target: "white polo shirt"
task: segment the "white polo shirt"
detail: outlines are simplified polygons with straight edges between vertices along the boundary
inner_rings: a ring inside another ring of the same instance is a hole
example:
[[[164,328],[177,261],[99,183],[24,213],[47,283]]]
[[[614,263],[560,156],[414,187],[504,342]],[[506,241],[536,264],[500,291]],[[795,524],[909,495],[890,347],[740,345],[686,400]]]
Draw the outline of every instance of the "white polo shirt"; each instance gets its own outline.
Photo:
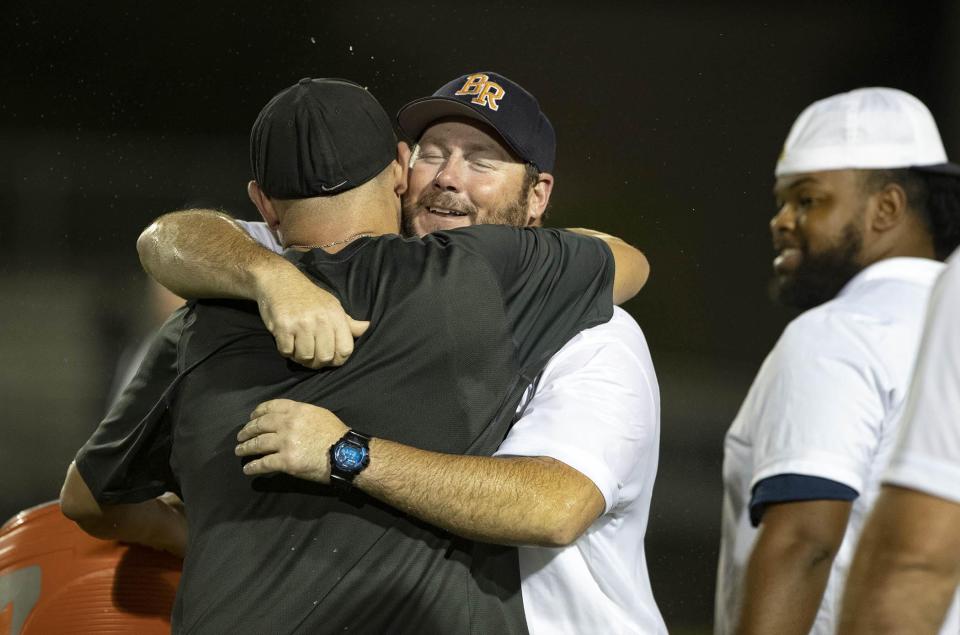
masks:
[[[580,332],[550,359],[522,410],[522,415],[506,437],[496,455],[547,456],[563,462],[590,478],[605,498],[605,512],[573,544],[563,548],[519,547],[522,596],[528,629],[534,635],[539,633],[551,635],[594,633],[658,635],[667,631],[651,591],[644,548],[644,539],[658,460],[660,410],[659,389],[646,340],[634,319],[616,306],[610,322]],[[282,249],[264,224],[240,222],[259,243],[279,253]]]
[[[918,490],[960,504],[960,250],[951,257],[933,292],[923,341],[901,427],[900,437],[884,479],[885,482]]]
[[[930,292],[943,264],[929,259],[897,258],[877,262],[856,275],[834,299],[799,316],[787,328],[763,364],[726,437],[723,473],[725,491],[722,513],[722,540],[717,585],[715,633],[732,633],[738,616],[745,570],[757,532],[748,518],[753,487],[766,478],[784,475],[800,475],[829,481],[856,494],[844,539],[833,564],[824,597],[811,632],[825,635],[834,633],[845,580],[862,525],[878,494],[881,474],[886,467],[895,438],[897,414],[907,392]]]
[[[498,450],[496,455],[546,456],[559,460],[584,474],[597,486],[605,500],[605,512],[571,545],[561,548],[519,547],[522,594],[528,628],[532,634],[636,633],[658,634],[667,632],[650,587],[644,541],[658,460],[660,410],[658,385],[646,341],[637,323],[624,311],[615,307],[613,318],[607,323],[585,330],[572,339],[550,359],[524,412]]]

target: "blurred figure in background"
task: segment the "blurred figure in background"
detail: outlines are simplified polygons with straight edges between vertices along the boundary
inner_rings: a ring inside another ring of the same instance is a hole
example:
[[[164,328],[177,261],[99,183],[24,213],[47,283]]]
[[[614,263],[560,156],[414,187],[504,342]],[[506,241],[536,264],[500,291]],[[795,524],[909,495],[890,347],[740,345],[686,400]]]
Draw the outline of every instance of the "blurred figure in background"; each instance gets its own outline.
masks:
[[[791,129],[776,167],[775,194],[778,210],[771,222],[774,248],[775,293],[780,302],[806,311],[790,323],[763,365],[726,437],[723,475],[725,488],[715,624],[717,634],[833,634],[838,624],[842,588],[860,530],[877,495],[895,435],[897,414],[905,397],[920,338],[930,292],[946,258],[960,242],[960,183],[957,166],[948,162],[934,119],[919,99],[890,88],[865,88],[819,100],[803,111]]]
[[[950,608],[956,612],[957,586],[960,581],[960,251],[951,258],[933,293],[925,332],[901,426],[900,436],[874,509],[865,526],[850,573],[843,605],[842,635],[877,635],[900,633],[922,635],[938,633]]]

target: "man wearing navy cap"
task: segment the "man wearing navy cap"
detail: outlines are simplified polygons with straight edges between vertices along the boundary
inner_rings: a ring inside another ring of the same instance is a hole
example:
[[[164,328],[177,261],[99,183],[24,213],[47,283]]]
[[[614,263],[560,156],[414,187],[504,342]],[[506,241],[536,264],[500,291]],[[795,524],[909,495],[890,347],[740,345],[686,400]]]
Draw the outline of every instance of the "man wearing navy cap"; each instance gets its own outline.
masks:
[[[654,633],[666,632],[649,584],[643,542],[658,460],[659,396],[655,374],[643,333],[628,314],[616,308],[609,323],[583,331],[549,361],[521,415],[492,460],[467,457],[450,464],[444,489],[413,471],[382,499],[453,532],[495,543],[519,545],[526,623],[532,632],[573,633],[603,630]],[[553,127],[532,95],[502,74],[479,71],[456,78],[431,95],[404,105],[396,118],[401,129],[414,143],[403,207],[404,234],[417,235],[481,224],[540,225],[552,191],[556,143]],[[326,300],[311,285],[285,275],[283,267],[267,267],[270,254],[257,247],[225,218],[208,213],[189,212],[166,216],[145,232],[140,244],[145,266],[165,284],[190,297],[238,292],[258,299],[283,353],[308,366],[328,361],[319,351],[336,351],[334,362],[341,363],[362,323],[350,320],[334,302],[330,317],[317,317]],[[244,292],[244,281],[237,275],[236,258],[243,262],[262,262],[270,283]],[[337,345],[321,345],[316,321],[334,321]],[[279,252],[264,225],[244,224],[248,231]],[[294,414],[301,419],[312,416],[308,408]],[[301,351],[292,342],[308,342]],[[299,325],[287,330],[281,323]]]
[[[604,242],[570,232],[483,226],[408,241],[396,236],[407,161],[399,161],[390,121],[372,95],[351,81],[306,79],[280,93],[263,109],[251,133],[251,198],[288,247],[284,261],[336,296],[348,311],[371,322],[350,365],[318,372],[284,361],[252,302],[195,301],[169,319],[139,372],[72,464],[62,493],[62,510],[94,535],[183,550],[183,523],[158,496],[169,490],[182,495],[189,523],[184,568],[173,616],[175,632],[524,632],[526,628],[514,549],[473,541],[485,528],[440,506],[423,515],[414,511],[441,491],[450,495],[462,463],[508,463],[507,474],[524,473],[522,462],[488,458],[504,437],[526,386],[555,351],[577,332],[609,319],[612,302],[636,294],[646,277],[646,261],[638,251],[609,236]],[[461,539],[404,511],[428,520],[474,528],[476,535]],[[508,478],[499,494],[506,498],[519,486]]]

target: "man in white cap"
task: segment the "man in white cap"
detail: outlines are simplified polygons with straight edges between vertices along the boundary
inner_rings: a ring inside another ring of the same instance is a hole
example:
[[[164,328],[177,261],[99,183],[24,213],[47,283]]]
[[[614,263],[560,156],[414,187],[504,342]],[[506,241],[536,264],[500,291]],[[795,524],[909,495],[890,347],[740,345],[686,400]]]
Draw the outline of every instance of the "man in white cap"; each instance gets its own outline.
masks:
[[[957,586],[960,581],[960,401],[960,252],[953,255],[932,294],[925,331],[901,427],[901,433],[874,509],[864,529],[851,570],[844,601],[841,634],[909,633],[913,635],[938,632],[948,611],[957,611]],[[946,620],[956,634],[956,614]]]
[[[722,539],[716,605],[716,633],[834,633],[837,624],[841,592],[858,535],[877,494],[894,437],[895,416],[905,396],[931,290],[946,257],[960,241],[959,167],[948,163],[935,122],[926,107],[915,97],[894,89],[866,88],[824,99],[809,106],[794,123],[776,167],[775,195],[778,211],[770,223],[776,249],[774,293],[779,302],[807,310],[788,326],[761,368],[725,440]]]

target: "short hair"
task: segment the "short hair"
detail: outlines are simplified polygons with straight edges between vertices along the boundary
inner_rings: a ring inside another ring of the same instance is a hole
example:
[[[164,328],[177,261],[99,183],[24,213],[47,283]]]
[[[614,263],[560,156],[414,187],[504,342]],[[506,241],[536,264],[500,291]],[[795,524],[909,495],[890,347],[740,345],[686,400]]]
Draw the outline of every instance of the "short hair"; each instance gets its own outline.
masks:
[[[908,168],[899,169],[873,170],[865,171],[865,187],[868,192],[876,192],[888,184],[893,183],[900,186],[906,194],[909,207],[921,216],[932,238],[936,257],[944,261],[960,244],[960,177]]]

